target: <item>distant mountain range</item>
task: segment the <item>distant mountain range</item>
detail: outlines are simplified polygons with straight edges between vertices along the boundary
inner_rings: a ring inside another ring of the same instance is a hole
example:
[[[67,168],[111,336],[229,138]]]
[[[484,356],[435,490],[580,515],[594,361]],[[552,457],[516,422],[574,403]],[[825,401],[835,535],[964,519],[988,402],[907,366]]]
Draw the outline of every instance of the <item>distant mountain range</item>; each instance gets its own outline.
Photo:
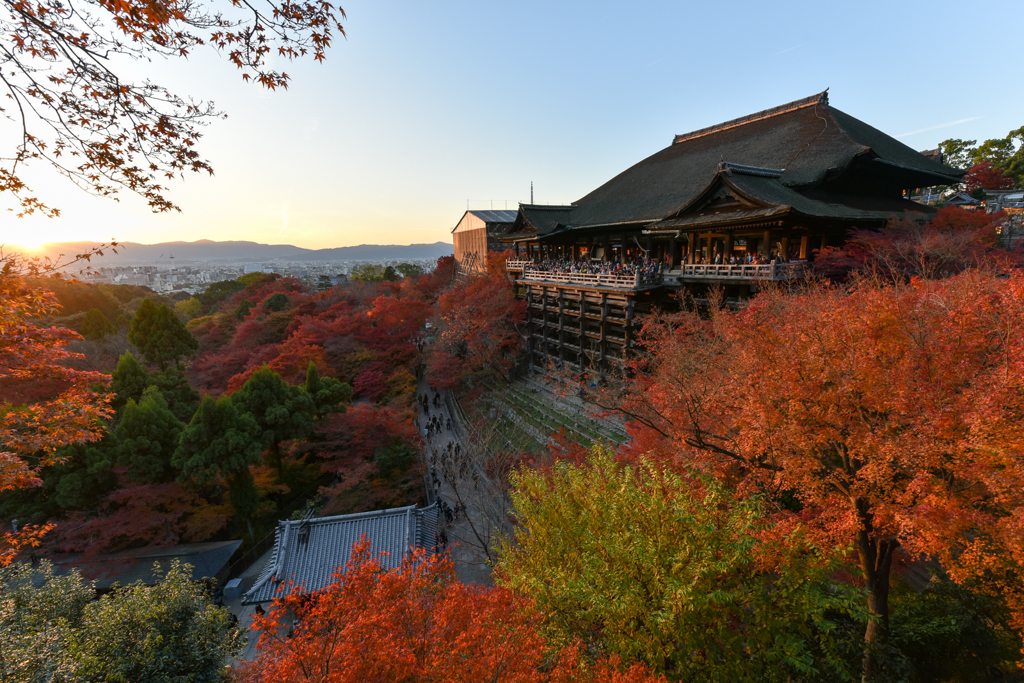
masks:
[[[275,261],[377,261],[431,259],[453,254],[453,244],[442,242],[427,244],[395,245],[364,245],[312,250],[289,245],[269,245],[246,241],[222,241],[201,240],[193,242],[168,242],[150,245],[131,242],[120,242],[116,254],[107,250],[102,257],[93,257],[91,264],[94,268],[104,266],[167,264],[172,256],[175,265],[193,262],[251,263]],[[54,258],[61,254],[66,258],[87,251],[99,244],[92,242],[49,243],[43,250],[45,255]]]

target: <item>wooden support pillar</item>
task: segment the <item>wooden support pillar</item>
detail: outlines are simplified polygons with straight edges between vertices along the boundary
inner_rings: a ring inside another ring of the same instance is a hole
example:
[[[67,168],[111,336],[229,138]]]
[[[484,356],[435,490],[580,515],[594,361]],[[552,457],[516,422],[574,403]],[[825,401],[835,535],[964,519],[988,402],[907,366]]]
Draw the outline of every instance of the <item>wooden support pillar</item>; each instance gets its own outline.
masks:
[[[732,255],[734,247],[734,235],[731,233],[727,233],[725,238],[725,242],[723,258],[723,263],[728,263],[729,259]]]
[[[634,317],[634,311],[635,301],[631,298],[629,298],[626,306],[625,315],[626,320],[624,330],[624,339],[623,360],[630,347],[632,335],[632,329]]]
[[[564,355],[564,334],[565,312],[565,292],[562,288],[559,292],[559,312],[558,335],[558,346],[559,344],[558,354],[560,362],[565,360]]]
[[[779,260],[782,261],[789,261],[789,236],[785,234],[780,238],[781,246],[781,252]]]
[[[600,335],[600,360],[603,366],[606,356],[606,344],[608,309],[608,305],[607,294],[601,294],[601,312]]]
[[[653,249],[654,251],[653,243],[653,239],[651,235],[647,235],[646,242],[647,258],[654,258]]]
[[[527,327],[528,343],[527,345],[530,358],[530,362],[531,368],[534,364],[534,347],[535,343],[533,335],[533,311],[532,307],[533,299],[533,289],[531,285],[527,285],[526,290],[527,316]]]
[[[611,260],[612,241],[610,232],[605,235],[604,242],[604,251],[603,260],[607,262]]]
[[[688,233],[688,255],[687,262],[690,264],[695,264],[697,243],[698,240],[697,233]]]
[[[761,254],[766,257],[769,257],[771,254],[771,250],[772,246],[771,241],[771,230],[765,230],[763,234],[762,242],[761,247]]]
[[[808,245],[809,239],[807,235],[803,235],[800,239],[800,245],[799,258],[805,261],[808,257]]]
[[[677,247],[676,238],[674,235],[669,238],[668,247],[669,257],[667,261],[670,269],[675,269],[677,263],[676,258],[676,251]]]
[[[821,236],[820,249],[823,250],[828,246],[828,238],[827,234],[822,234]]]

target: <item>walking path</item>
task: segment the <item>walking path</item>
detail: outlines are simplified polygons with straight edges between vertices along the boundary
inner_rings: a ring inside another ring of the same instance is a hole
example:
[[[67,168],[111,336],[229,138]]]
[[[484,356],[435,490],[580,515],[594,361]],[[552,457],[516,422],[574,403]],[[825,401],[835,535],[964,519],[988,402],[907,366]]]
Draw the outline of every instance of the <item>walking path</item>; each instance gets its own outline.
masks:
[[[465,439],[465,430],[461,428],[457,416],[451,414],[447,403],[439,393],[432,390],[426,380],[420,379],[417,388],[417,397],[428,396],[428,409],[424,414],[422,402],[417,401],[417,423],[424,441],[423,458],[428,501],[438,498],[453,509],[460,497],[453,488],[450,478],[459,479],[458,467],[452,464],[459,461],[464,462],[462,473],[464,478],[470,465],[468,455],[474,446]],[[457,577],[464,583],[477,583],[493,585],[490,569],[478,535],[481,527],[485,526],[486,521],[474,504],[467,504],[467,510],[459,514],[446,529],[449,550],[454,563]],[[428,430],[427,425],[435,417],[439,420],[440,430]],[[446,452],[451,453],[447,460],[451,477],[445,475],[444,462]],[[459,458],[453,457],[456,452],[460,454]],[[478,528],[475,534],[473,525]]]

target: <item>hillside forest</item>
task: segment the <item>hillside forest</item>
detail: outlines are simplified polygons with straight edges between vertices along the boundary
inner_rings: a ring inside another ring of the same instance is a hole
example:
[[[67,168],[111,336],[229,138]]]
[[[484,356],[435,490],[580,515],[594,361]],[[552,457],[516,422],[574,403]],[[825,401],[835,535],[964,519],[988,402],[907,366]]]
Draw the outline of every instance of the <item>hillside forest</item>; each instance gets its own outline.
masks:
[[[458,582],[450,555],[418,553],[387,571],[364,542],[328,588],[314,595],[290,594],[257,618],[250,636],[260,640],[257,660],[214,670],[203,680],[268,681],[882,681],[979,683],[1020,678],[1024,647],[1024,283],[1021,254],[998,246],[994,227],[1001,217],[944,208],[926,225],[894,221],[881,232],[854,232],[846,245],[818,254],[816,275],[790,287],[765,287],[742,307],[717,298],[686,300],[645,319],[636,350],[622,368],[599,376],[546,369],[600,413],[625,418],[628,442],[583,444],[556,432],[543,453],[496,453],[483,466],[501,486],[508,532],[492,541],[494,586]],[[5,560],[83,552],[83,566],[98,553],[237,537],[253,548],[285,517],[382,509],[424,501],[424,469],[416,411],[420,380],[469,406],[522,373],[525,308],[496,253],[483,273],[459,273],[452,258],[440,258],[434,271],[371,269],[347,284],[313,289],[287,277],[257,273],[213,285],[202,295],[172,301],[138,288],[86,284],[9,267],[3,278],[3,459],[0,517],[17,525],[5,534]],[[213,661],[235,646],[238,634],[226,622],[202,632],[222,645]],[[60,622],[77,644],[85,628]],[[86,666],[69,655],[62,673]]]

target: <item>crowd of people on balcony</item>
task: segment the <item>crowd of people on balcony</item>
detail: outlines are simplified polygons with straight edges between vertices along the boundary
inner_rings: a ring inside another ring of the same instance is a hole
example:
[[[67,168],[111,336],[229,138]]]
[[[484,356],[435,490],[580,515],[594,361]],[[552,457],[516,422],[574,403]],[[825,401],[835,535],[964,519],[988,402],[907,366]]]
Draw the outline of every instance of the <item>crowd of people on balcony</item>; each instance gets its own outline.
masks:
[[[706,265],[704,264],[721,265],[764,265],[768,264],[773,260],[780,262],[783,260],[779,254],[774,254],[770,257],[757,253],[747,253],[738,255],[734,253],[728,256],[724,256],[720,251],[712,255],[710,259],[701,254],[695,259],[695,264]]]
[[[547,258],[545,259],[533,259],[528,269],[535,272],[544,272],[562,274],[578,274],[601,275],[634,278],[639,273],[642,278],[657,276],[667,269],[667,265],[660,263],[654,259],[639,258],[623,263],[616,261],[608,261],[593,259]]]

